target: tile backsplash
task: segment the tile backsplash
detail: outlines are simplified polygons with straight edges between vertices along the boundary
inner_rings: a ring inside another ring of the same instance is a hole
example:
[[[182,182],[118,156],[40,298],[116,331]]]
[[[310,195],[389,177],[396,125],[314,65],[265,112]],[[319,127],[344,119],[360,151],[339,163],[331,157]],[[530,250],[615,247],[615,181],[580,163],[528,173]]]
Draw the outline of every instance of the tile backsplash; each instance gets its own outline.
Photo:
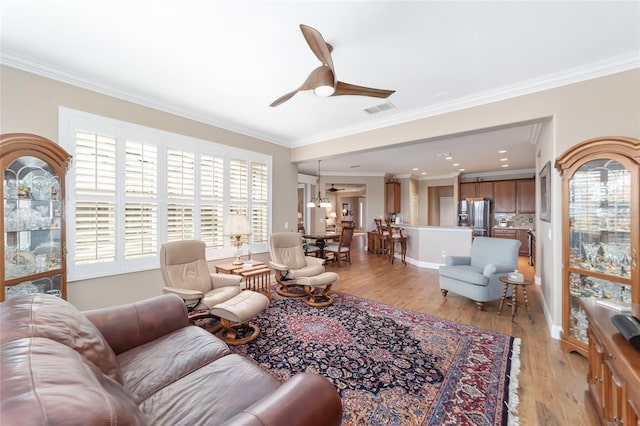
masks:
[[[494,214],[494,226],[498,226],[504,216],[508,224],[507,226],[518,227],[524,227],[528,228],[535,229],[535,214],[517,214],[502,213],[498,214]]]

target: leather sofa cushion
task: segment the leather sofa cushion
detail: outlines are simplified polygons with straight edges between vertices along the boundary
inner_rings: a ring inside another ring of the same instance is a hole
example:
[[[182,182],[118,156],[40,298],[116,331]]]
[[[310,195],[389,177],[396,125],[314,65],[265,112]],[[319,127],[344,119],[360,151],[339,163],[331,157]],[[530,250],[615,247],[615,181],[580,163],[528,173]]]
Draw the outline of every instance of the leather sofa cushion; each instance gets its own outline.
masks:
[[[252,361],[236,354],[231,354],[204,366],[188,375],[173,382],[155,393],[139,405],[150,424],[159,425],[175,424],[176,419],[180,419],[180,424],[193,426],[200,425],[222,424],[263,398],[274,393],[281,384],[276,378],[268,374]],[[305,410],[304,406],[293,408],[282,405],[282,410],[295,409]]]
[[[210,333],[199,327],[192,326],[183,328],[138,347],[122,353],[117,356],[122,371],[125,388],[131,393],[136,403],[140,404],[153,394],[197,370],[203,366],[231,353],[227,345],[219,339],[212,339]]]
[[[0,304],[0,336],[2,343],[25,337],[42,337],[56,341],[74,350],[96,366],[105,374],[122,384],[122,377],[119,365],[114,352],[103,336],[93,323],[71,304],[60,298],[39,294],[14,297]]]
[[[0,411],[0,424],[14,424],[18,418],[23,425],[47,424],[72,425],[145,425],[145,419],[141,411],[121,384],[106,376],[92,363],[75,350],[61,343],[46,338],[30,337],[2,342],[0,349],[3,356],[1,364],[0,381],[2,392],[2,407]]]

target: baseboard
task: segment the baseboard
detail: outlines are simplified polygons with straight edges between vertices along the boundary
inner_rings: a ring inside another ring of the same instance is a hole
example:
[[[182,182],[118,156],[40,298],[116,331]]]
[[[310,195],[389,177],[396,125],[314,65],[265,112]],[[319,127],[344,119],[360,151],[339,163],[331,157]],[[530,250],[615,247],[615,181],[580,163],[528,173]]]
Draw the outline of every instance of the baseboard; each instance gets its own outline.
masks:
[[[557,340],[561,340],[562,327],[553,323],[551,318],[547,304],[543,294],[541,290],[539,292],[544,314],[551,337]],[[536,285],[538,280],[539,276],[536,276]]]

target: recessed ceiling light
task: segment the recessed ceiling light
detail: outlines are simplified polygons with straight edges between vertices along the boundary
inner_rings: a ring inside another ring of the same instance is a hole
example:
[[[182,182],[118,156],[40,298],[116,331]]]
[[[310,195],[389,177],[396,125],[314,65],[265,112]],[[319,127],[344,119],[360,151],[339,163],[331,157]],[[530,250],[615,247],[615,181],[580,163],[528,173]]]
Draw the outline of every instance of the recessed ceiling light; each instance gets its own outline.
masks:
[[[508,158],[500,158],[500,160],[498,161],[505,162],[503,161],[508,161]]]
[[[418,168],[414,168],[411,170],[415,171],[420,170]]]
[[[459,171],[461,172],[466,170],[464,168],[460,168]]]
[[[510,166],[508,164],[504,164],[500,166],[503,168],[506,168]]]
[[[452,156],[449,156],[445,157],[445,160],[452,160],[453,157]]]
[[[455,167],[460,166],[460,164],[458,163],[453,163],[454,168]]]
[[[426,172],[421,172],[421,175],[425,175],[428,173]]]
[[[498,153],[501,154],[505,153],[508,151],[506,150],[499,150]]]

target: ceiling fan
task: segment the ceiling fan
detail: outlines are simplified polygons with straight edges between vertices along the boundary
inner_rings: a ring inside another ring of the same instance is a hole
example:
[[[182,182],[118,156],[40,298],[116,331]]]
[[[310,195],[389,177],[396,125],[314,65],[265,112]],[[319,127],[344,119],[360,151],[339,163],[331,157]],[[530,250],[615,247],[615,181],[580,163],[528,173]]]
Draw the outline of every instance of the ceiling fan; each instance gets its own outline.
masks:
[[[325,41],[320,32],[309,26],[301,24],[300,28],[309,46],[318,59],[321,61],[322,65],[314,69],[300,87],[295,90],[284,95],[273,102],[270,106],[273,107],[277,106],[288,100],[300,91],[313,90],[316,95],[326,97],[330,96],[349,95],[356,95],[382,98],[386,98],[395,92],[394,90],[386,90],[364,87],[342,82],[336,79],[334,66],[331,56],[332,46]]]
[[[331,183],[331,188],[327,189],[327,191],[332,192],[336,192],[344,190],[344,188],[335,188],[333,183],[332,185]]]

